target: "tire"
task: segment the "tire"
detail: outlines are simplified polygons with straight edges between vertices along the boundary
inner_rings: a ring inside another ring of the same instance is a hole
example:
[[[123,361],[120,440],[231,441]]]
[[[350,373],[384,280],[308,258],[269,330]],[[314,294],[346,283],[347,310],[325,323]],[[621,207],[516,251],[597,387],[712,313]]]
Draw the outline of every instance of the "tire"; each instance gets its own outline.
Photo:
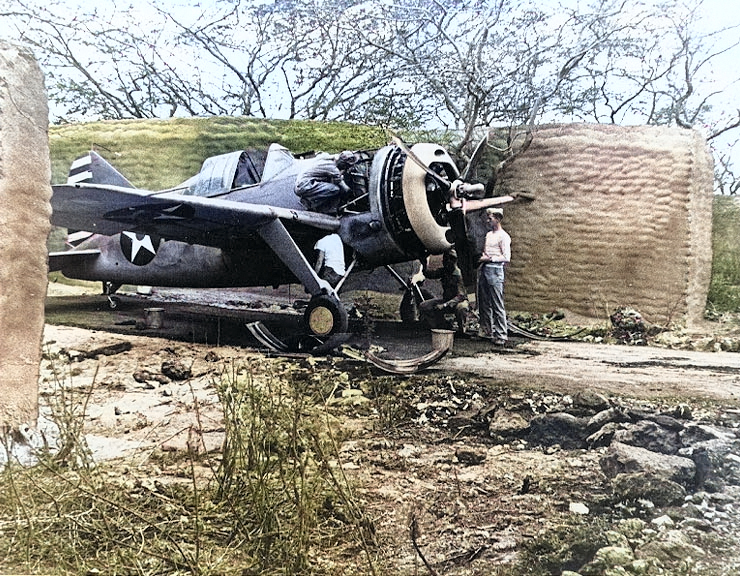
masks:
[[[347,332],[348,324],[348,315],[346,310],[342,304],[334,297],[326,295],[319,295],[313,297],[309,303],[304,314],[304,323],[309,334],[313,335],[319,338],[325,338],[334,334]]]

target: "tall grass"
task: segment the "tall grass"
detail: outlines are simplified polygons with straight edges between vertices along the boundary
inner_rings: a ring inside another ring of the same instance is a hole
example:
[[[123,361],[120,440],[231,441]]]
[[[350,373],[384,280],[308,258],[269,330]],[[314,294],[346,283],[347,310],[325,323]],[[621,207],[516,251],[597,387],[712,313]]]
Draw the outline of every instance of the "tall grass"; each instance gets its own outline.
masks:
[[[164,453],[148,465],[123,463],[93,464],[84,444],[84,410],[87,400],[86,392],[55,394],[51,413],[60,431],[60,450],[38,453],[39,464],[31,468],[11,464],[0,470],[0,573],[100,574],[293,575],[375,573],[373,522],[363,512],[339,464],[334,425],[321,391],[331,390],[334,384],[315,372],[287,362],[269,359],[237,366],[224,362],[214,381],[223,407],[226,438],[222,455],[213,455],[198,449],[200,424],[191,428],[188,448],[168,472]]]
[[[717,312],[740,312],[740,201],[734,197],[724,196],[716,196],[714,200],[713,215],[713,235],[712,246],[713,254],[711,282],[708,297],[708,308]]]
[[[369,549],[373,536],[372,524],[357,505],[350,485],[336,462],[337,448],[320,391],[326,384],[302,377],[255,379],[250,369],[225,373],[219,387],[219,395],[222,401],[226,433],[222,464],[216,475],[217,484],[216,501],[223,503],[230,509],[230,538],[242,541],[252,549],[260,572],[265,574],[278,565],[288,574],[309,573],[317,548],[330,549],[342,540],[341,533],[353,534],[358,550],[365,557],[366,573],[372,573],[374,568]]]

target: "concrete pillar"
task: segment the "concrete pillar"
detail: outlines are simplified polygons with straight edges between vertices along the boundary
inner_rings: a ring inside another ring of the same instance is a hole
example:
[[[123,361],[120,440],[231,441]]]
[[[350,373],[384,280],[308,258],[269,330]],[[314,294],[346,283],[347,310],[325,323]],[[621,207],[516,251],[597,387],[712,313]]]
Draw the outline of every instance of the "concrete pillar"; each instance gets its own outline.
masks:
[[[34,424],[38,416],[38,383],[44,316],[44,303],[47,285],[47,258],[46,241],[50,228],[51,173],[48,140],[48,106],[42,73],[31,51],[0,39],[0,428],[7,430],[26,424]]]

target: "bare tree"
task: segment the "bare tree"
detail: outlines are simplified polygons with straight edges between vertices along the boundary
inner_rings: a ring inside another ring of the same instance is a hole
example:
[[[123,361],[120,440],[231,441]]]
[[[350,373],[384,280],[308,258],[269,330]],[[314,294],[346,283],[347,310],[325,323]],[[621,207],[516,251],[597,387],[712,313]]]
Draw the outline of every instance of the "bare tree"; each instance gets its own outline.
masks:
[[[361,2],[322,0],[303,2],[280,0],[271,5],[237,1],[226,1],[183,15],[153,1],[146,20],[141,19],[134,7],[106,11],[98,8],[77,12],[72,20],[64,4],[58,1],[43,7],[37,0],[10,0],[13,9],[3,13],[17,23],[18,37],[35,48],[47,74],[50,95],[63,120],[86,118],[139,118],[184,115],[236,115],[330,120],[339,118],[368,122],[386,122],[400,111],[392,100],[399,90],[392,85],[396,77],[393,64],[381,56],[378,48],[358,43],[353,20]],[[422,98],[417,97],[416,109],[420,110]]]
[[[460,155],[468,154],[475,140],[492,126],[509,128],[501,147],[505,166],[531,141],[533,128],[541,121],[585,120],[594,122],[665,124],[687,127],[702,125],[721,153],[740,125],[740,109],[717,106],[731,80],[710,82],[713,64],[737,49],[738,41],[728,35],[732,29],[702,31],[698,10],[703,0],[663,0],[661,4],[632,0],[599,0],[556,8],[531,0],[279,0],[269,3],[252,0],[221,0],[204,7],[194,0],[184,0],[179,10],[160,0],[152,0],[144,18],[138,4],[108,4],[70,11],[67,0],[8,0],[0,15],[15,26],[18,37],[35,47],[47,75],[50,95],[60,120],[205,115],[229,115],[326,120],[342,119],[398,127],[441,127],[454,133]],[[718,156],[726,180],[732,172],[731,155]]]

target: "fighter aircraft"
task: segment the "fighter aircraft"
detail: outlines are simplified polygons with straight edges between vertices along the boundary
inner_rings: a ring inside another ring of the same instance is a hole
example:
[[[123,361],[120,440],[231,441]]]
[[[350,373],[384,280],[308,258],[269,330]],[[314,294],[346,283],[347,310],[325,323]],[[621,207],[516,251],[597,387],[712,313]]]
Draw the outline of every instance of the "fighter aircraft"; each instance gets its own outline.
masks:
[[[244,150],[207,158],[199,173],[176,187],[155,192],[134,187],[125,177],[93,150],[72,164],[66,184],[53,186],[52,224],[67,228],[76,245],[71,250],[49,254],[49,271],[60,270],[66,277],[103,282],[104,292],[110,296],[123,284],[175,287],[234,287],[271,286],[299,282],[311,296],[303,318],[308,333],[322,339],[348,330],[348,314],[337,293],[350,272],[425,258],[448,250],[456,240],[448,222],[450,191],[463,189],[454,160],[441,145],[421,142],[410,147],[397,140],[377,150],[347,151],[337,155],[319,154],[296,156],[280,145],[272,144],[267,151]],[[313,265],[315,243],[326,234],[339,234],[344,246],[348,272],[334,287],[318,276]],[[513,199],[505,195],[492,202],[503,203]]]

